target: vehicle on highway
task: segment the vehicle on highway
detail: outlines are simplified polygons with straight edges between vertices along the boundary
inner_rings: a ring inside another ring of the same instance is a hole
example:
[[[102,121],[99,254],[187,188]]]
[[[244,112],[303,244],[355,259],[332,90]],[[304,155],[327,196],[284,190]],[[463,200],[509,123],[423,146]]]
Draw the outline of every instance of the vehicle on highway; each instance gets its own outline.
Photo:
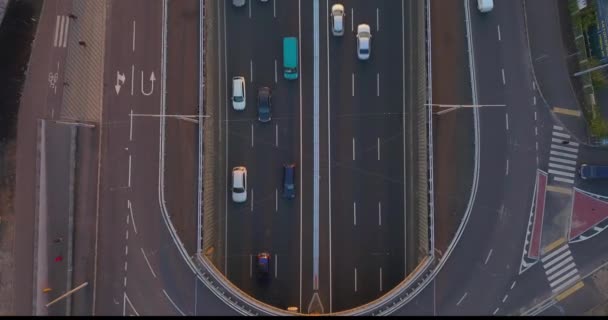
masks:
[[[262,252],[257,255],[257,272],[259,277],[264,277],[268,275],[269,271],[270,258],[270,254],[266,252]]]
[[[232,173],[232,201],[238,203],[242,203],[247,201],[247,169],[243,166],[238,166],[233,168]]]
[[[271,99],[272,95],[270,87],[262,87],[258,89],[258,120],[261,122],[269,122],[271,119]]]
[[[493,8],[493,0],[479,0],[477,1],[478,5],[478,10],[483,13],[491,11]]]
[[[294,199],[296,195],[295,184],[295,171],[296,165],[292,163],[293,164],[287,164],[283,165],[283,186],[282,197],[288,199]]]
[[[260,2],[268,2],[268,0],[260,0]]]
[[[370,56],[371,50],[371,37],[372,37],[369,24],[359,24],[357,27],[357,55],[360,60],[368,60]]]
[[[235,76],[232,80],[232,103],[234,110],[241,111],[245,109],[246,105],[246,92],[245,81],[244,77],[240,76]]]
[[[290,80],[294,80],[298,78],[298,45],[296,37],[284,37],[283,40],[283,58],[284,74],[284,78]]]
[[[245,5],[246,1],[247,0],[233,0],[232,2],[234,6],[239,7],[241,7]]]
[[[580,168],[580,174],[581,178],[587,180],[587,179],[591,180],[594,179],[604,179],[608,178],[608,166],[594,165],[582,164]]]
[[[334,4],[331,9],[332,34],[335,36],[342,36],[344,33],[344,19],[345,15],[344,10],[344,6],[341,4]]]

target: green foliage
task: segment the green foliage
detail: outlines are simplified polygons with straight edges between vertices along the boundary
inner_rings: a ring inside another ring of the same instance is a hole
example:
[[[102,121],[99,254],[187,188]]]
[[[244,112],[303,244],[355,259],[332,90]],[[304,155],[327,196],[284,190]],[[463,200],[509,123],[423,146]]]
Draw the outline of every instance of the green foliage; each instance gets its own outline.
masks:
[[[608,137],[608,121],[604,120],[600,115],[596,115],[591,119],[590,124],[590,129],[593,135],[598,137],[600,138],[604,138]]]
[[[597,70],[599,71],[595,71],[591,72],[591,76],[592,84],[594,88],[603,88],[607,87],[608,83],[606,76],[601,70]]]

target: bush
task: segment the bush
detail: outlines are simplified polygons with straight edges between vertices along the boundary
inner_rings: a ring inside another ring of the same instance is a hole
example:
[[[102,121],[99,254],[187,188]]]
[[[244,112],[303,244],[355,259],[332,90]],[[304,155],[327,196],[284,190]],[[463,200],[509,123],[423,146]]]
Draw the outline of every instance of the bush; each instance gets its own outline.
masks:
[[[608,137],[608,122],[601,117],[598,113],[593,113],[595,114],[591,120],[590,123],[590,129],[593,135],[600,138],[604,138]]]

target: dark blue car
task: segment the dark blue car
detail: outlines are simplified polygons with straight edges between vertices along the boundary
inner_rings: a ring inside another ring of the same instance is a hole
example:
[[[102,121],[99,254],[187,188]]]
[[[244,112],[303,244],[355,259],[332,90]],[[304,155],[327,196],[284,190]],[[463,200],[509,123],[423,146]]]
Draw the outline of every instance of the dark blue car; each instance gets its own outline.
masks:
[[[272,97],[271,91],[269,87],[262,87],[258,89],[258,120],[261,122],[269,122],[271,119],[271,95]]]
[[[296,195],[295,184],[295,172],[296,164],[285,164],[283,167],[283,188],[282,197],[288,199],[294,199]]]

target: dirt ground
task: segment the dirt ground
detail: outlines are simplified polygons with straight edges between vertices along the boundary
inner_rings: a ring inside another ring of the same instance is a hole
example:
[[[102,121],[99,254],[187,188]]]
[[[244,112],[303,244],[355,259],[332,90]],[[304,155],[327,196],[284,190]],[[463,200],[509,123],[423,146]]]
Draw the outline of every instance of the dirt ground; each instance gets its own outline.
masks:
[[[590,316],[604,316],[608,315],[608,269],[606,267],[591,276],[598,291],[603,294],[603,303],[598,305],[592,309],[585,313],[585,315]]]
[[[14,257],[15,225],[13,199],[15,183],[15,161],[16,145],[14,141],[7,143],[0,143],[0,245],[0,316],[15,315],[13,294],[14,290]]]

